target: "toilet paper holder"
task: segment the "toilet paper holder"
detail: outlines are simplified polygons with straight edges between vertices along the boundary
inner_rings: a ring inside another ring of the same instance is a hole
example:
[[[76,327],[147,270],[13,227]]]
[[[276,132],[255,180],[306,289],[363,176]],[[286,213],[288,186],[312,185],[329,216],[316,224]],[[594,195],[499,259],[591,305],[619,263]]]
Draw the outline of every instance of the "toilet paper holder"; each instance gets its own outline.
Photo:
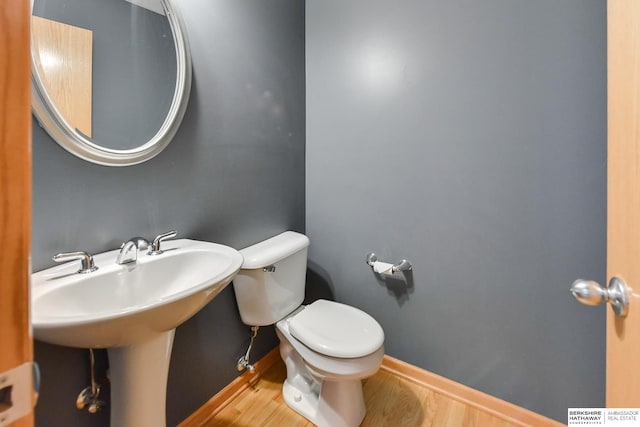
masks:
[[[368,253],[366,256],[366,262],[376,273],[381,274],[393,274],[398,272],[411,271],[412,269],[412,263],[405,259],[403,259],[397,263],[393,264],[386,263],[379,261],[377,255],[374,253]]]

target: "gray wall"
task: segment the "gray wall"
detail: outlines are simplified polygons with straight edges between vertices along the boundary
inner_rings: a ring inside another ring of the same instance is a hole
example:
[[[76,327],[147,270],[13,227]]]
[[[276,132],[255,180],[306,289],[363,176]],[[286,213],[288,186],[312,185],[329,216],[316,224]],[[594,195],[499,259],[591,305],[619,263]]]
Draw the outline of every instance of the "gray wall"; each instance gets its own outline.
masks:
[[[307,115],[306,226],[311,241],[310,264],[339,300],[363,308],[379,320],[385,331],[388,354],[566,423],[566,407],[604,406],[604,343],[605,307],[587,308],[574,301],[567,289],[577,277],[605,280],[606,160],[606,4],[600,0],[462,0],[438,1],[327,0],[306,2]],[[363,261],[370,250],[389,262],[408,257],[414,264],[413,274],[402,280],[376,278]]]
[[[144,164],[122,168],[101,167],[75,158],[55,144],[35,123],[33,129],[33,271],[51,266],[50,256],[60,251],[83,250],[95,253],[118,247],[122,241],[137,234],[149,238],[169,229],[177,229],[180,237],[209,240],[241,248],[288,229],[304,231],[304,149],[305,110],[304,63],[304,3],[297,0],[281,0],[238,2],[234,0],[179,0],[190,38],[194,69],[192,94],[183,124],[173,142],[159,156]],[[248,344],[249,329],[240,323],[231,286],[203,310],[177,330],[169,375],[167,410],[168,425],[175,425],[236,377],[235,363]],[[108,426],[108,410],[95,416],[75,411],[75,399],[80,390],[89,384],[87,351],[36,343],[35,356],[42,369],[42,391],[36,411],[36,424],[43,427]],[[256,359],[278,344],[272,328],[261,332],[255,355]],[[99,352],[99,375],[105,375],[104,352]]]

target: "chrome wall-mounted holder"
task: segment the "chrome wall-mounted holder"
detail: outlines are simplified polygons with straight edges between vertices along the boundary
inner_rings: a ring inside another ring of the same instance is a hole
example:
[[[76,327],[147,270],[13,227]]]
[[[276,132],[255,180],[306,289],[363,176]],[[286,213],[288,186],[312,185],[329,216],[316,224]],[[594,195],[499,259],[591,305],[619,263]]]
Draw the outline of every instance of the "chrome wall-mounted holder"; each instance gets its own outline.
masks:
[[[412,270],[412,263],[404,258],[397,263],[393,264],[379,261],[377,255],[374,253],[368,253],[366,257],[366,262],[372,269],[376,274],[394,274],[400,272],[406,272]]]

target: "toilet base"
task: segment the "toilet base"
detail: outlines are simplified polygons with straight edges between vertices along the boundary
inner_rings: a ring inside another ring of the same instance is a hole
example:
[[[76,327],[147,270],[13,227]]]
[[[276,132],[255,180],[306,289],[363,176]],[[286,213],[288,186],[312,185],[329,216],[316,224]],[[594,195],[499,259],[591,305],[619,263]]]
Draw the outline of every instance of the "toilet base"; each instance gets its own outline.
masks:
[[[289,407],[319,427],[358,427],[364,419],[366,412],[361,380],[375,374],[379,368],[384,354],[384,346],[369,355],[358,358],[337,358],[318,354],[292,337],[289,331],[288,318],[276,323],[276,332],[280,342],[280,353],[286,367],[287,376],[283,386],[283,398]]]
[[[356,427],[360,425],[366,414],[366,408],[362,392],[361,380],[333,381],[324,380],[320,385],[320,393],[318,394],[312,390],[304,393],[294,386],[286,379],[283,385],[283,396],[287,405],[319,427]]]
[[[360,378],[342,378],[337,381],[321,377],[309,369],[302,358],[278,330],[281,341],[280,346],[280,352],[287,368],[287,378],[283,385],[283,397],[287,405],[319,427],[358,427],[365,416],[366,410],[362,389],[362,383]]]

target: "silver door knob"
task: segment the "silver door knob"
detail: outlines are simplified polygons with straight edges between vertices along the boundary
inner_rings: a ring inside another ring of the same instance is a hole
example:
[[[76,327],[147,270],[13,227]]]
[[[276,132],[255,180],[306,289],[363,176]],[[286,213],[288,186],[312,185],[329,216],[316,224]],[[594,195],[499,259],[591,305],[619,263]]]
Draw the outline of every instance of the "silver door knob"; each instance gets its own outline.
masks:
[[[594,281],[578,279],[572,285],[570,289],[573,296],[580,302],[586,305],[595,306],[605,302],[609,302],[615,314],[621,317],[627,317],[629,301],[627,293],[627,287],[623,280],[617,277],[612,277],[607,288],[602,287],[601,285]]]

